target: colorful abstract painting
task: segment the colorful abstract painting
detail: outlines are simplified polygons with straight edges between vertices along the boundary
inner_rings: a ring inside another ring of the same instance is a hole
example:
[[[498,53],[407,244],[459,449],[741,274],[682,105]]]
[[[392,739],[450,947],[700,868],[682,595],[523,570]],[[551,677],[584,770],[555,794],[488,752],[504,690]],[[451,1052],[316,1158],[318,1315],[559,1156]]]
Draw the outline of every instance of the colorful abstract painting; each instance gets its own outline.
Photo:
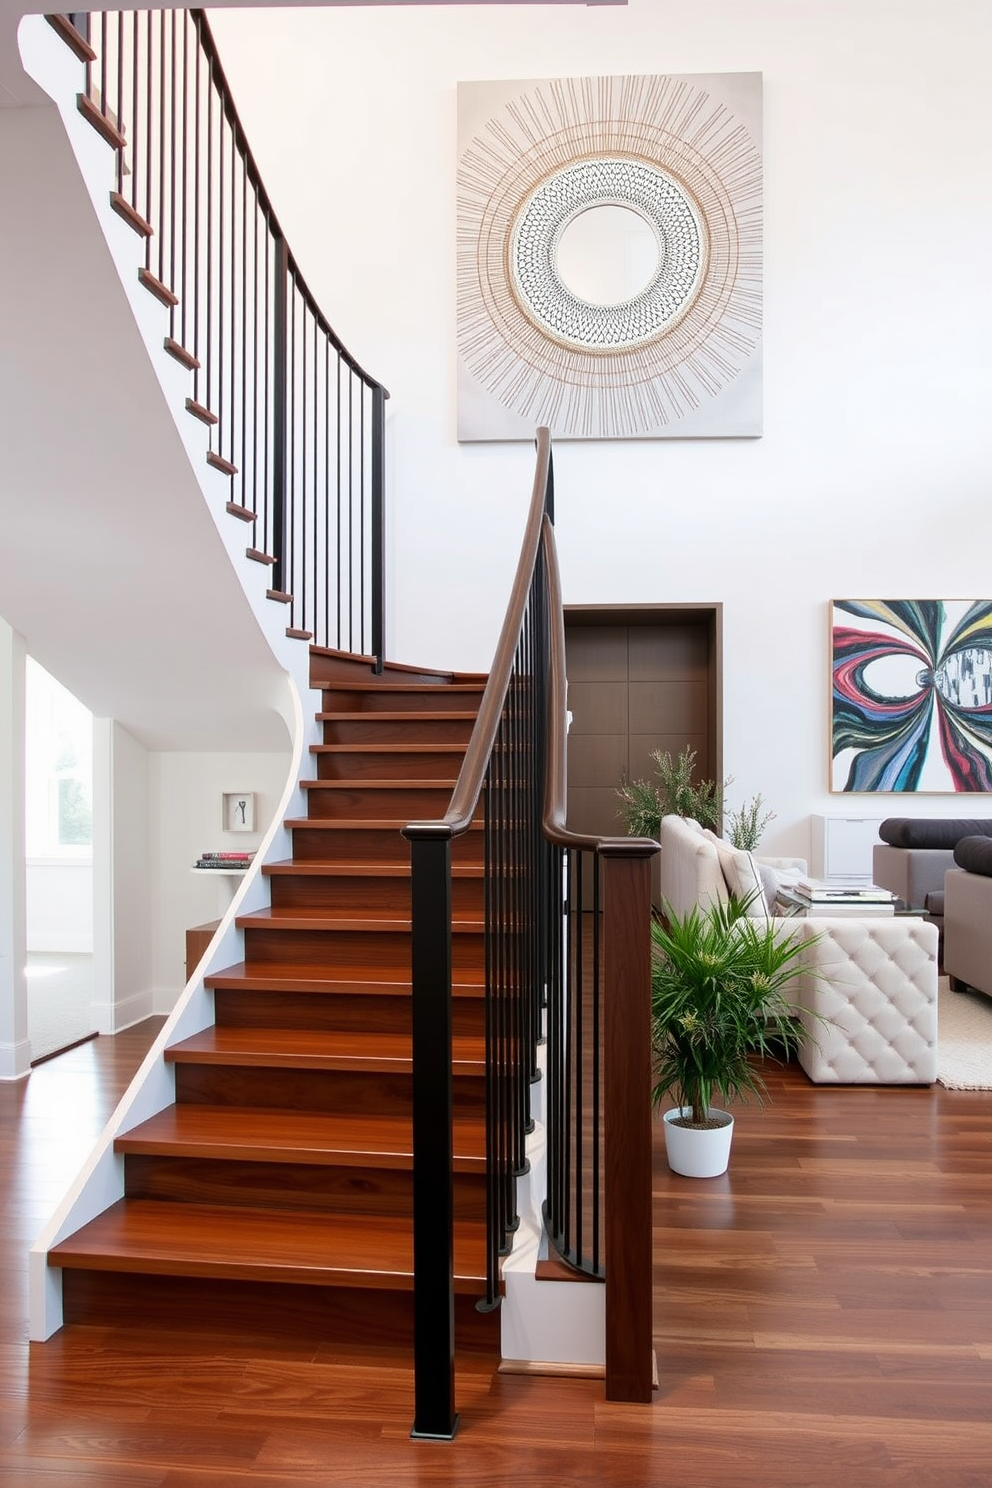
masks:
[[[843,792],[992,792],[992,600],[836,600],[832,616],[832,790]]]

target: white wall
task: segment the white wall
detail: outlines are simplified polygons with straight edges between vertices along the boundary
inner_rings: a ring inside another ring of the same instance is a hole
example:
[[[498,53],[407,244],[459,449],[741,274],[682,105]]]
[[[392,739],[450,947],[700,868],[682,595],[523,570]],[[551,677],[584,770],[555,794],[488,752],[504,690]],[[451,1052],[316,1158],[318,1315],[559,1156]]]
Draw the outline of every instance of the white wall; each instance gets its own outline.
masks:
[[[30,1053],[27,1024],[27,996],[24,969],[26,960],[23,783],[24,778],[25,640],[0,617],[0,1079],[17,1079],[28,1073]]]
[[[283,794],[290,760],[288,740],[286,753],[213,753],[179,752],[155,753],[149,756],[149,784],[152,921],[152,972],[156,1012],[169,1012],[185,982],[185,929],[217,919],[228,905],[239,880],[219,876],[214,878],[189,871],[203,851],[252,851],[259,845]],[[222,830],[222,794],[240,790],[256,793],[256,831],[234,833]]]
[[[261,172],[305,276],[348,346],[389,388],[390,652],[400,659],[468,667],[489,665],[533,468],[528,446],[459,447],[454,439],[455,85],[458,80],[633,72],[762,71],[765,102],[765,437],[754,441],[634,441],[556,446],[557,523],[566,603],[725,602],[724,759],[742,797],[760,790],[778,815],[764,842],[774,850],[808,851],[809,812],[934,812],[934,799],[828,795],[828,599],[837,596],[981,596],[989,593],[989,410],[992,404],[992,104],[987,84],[992,8],[982,0],[633,0],[626,8],[480,7],[210,13],[222,57]]]
[[[91,953],[93,949],[93,878],[92,861],[84,859],[28,859],[26,866],[27,928],[27,950],[31,952]]]

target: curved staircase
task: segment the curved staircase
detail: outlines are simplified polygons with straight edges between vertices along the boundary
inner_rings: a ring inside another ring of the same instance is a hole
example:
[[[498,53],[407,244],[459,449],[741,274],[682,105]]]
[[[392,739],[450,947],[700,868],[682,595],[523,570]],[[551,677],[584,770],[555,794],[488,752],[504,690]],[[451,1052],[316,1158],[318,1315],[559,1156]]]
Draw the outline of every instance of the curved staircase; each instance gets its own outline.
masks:
[[[309,815],[291,820],[293,857],[263,866],[271,892],[270,908],[242,916],[244,961],[206,977],[215,1000],[215,1025],[165,1050],[175,1073],[175,1104],[117,1137],[114,1147],[124,1158],[125,1198],[51,1250],[48,1264],[62,1268],[65,1323],[92,1323],[128,1315],[229,1324],[233,1316],[277,1332],[302,1311],[355,1340],[410,1335],[413,1270],[412,1203],[410,917],[409,847],[399,830],[407,821],[440,813],[450,796],[484,685],[480,677],[447,677],[388,669],[376,677],[368,663],[314,650],[312,684],[321,688],[323,741],[311,749],[317,774],[304,784]],[[455,1285],[459,1298],[458,1344],[498,1348],[496,1324],[473,1310],[486,1288],[485,1058],[482,827],[468,832],[458,848],[454,937]]]

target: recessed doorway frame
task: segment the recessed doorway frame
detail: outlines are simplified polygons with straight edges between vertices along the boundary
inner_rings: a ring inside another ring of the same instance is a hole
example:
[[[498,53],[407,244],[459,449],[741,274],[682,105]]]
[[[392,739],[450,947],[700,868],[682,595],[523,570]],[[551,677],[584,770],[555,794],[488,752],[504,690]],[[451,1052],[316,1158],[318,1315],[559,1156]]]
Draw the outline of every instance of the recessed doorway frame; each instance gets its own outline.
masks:
[[[564,606],[564,625],[567,645],[569,631],[581,627],[665,627],[693,626],[703,629],[706,646],[707,728],[708,764],[706,776],[722,783],[724,776],[723,753],[723,603],[718,601],[638,604],[568,604]],[[616,836],[622,831],[618,822]]]

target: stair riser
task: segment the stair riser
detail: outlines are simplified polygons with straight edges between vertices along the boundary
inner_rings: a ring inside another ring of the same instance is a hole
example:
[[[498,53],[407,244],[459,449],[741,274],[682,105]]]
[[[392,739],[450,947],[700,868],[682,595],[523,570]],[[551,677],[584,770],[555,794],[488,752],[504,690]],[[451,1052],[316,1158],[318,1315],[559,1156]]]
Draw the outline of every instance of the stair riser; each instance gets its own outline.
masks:
[[[434,712],[447,710],[476,712],[482,697],[483,687],[470,687],[463,690],[450,687],[413,687],[406,690],[396,690],[385,684],[366,690],[349,690],[346,686],[326,688],[322,691],[322,712],[372,713],[377,712]]]
[[[312,756],[316,769],[317,778],[323,780],[383,780],[388,779],[455,780],[462,764],[463,752],[460,748],[456,750],[405,751],[400,747],[386,752],[378,751],[370,753],[348,749],[340,752],[315,752]]]
[[[318,1363],[321,1351],[330,1354],[389,1348],[391,1360],[398,1348],[412,1349],[413,1300],[412,1292],[236,1282],[192,1277],[116,1274],[67,1268],[63,1270],[63,1308],[65,1324],[129,1327],[141,1318],[143,1329],[179,1333],[216,1331],[221,1345],[231,1339],[265,1339],[267,1348],[283,1342],[294,1351],[310,1349]],[[455,1295],[456,1345],[460,1353],[499,1358],[499,1311],[478,1313],[473,1295]]]
[[[273,907],[349,912],[387,911],[408,917],[411,912],[410,877],[356,876],[316,876],[279,874],[270,876],[271,903]],[[468,879],[454,878],[452,882],[452,905],[455,915],[481,916],[484,906],[484,884],[480,878]]]
[[[299,1209],[315,1212],[366,1214],[373,1216],[412,1216],[412,1170],[377,1168],[372,1157],[365,1166],[336,1166],[131,1154],[125,1156],[125,1193],[127,1197],[254,1208]],[[455,1173],[453,1183],[455,1220],[484,1221],[486,1212],[486,1179],[483,1173]]]
[[[419,744],[436,743],[467,745],[474,722],[473,718],[448,718],[420,719],[411,715],[409,719],[378,718],[374,713],[347,719],[325,720],[323,724],[323,743],[335,745],[373,744],[402,744],[414,738]]]
[[[302,862],[350,861],[399,863],[409,866],[411,858],[411,844],[397,828],[337,829],[330,826],[311,830],[305,827],[295,827],[292,833],[294,858]],[[480,830],[471,830],[452,842],[452,863],[481,864],[484,854],[484,833]]]
[[[332,977],[335,968],[363,966],[370,972],[401,969],[408,973],[411,963],[410,934],[406,932],[325,931],[321,930],[282,931],[248,927],[245,931],[245,964],[252,970],[266,966],[284,965],[288,967],[323,965]],[[455,933],[452,939],[452,965],[455,970],[476,970],[484,965],[484,938],[481,932]]]
[[[176,1066],[176,1102],[348,1114],[375,1113],[410,1116],[412,1109],[412,1081],[410,1075],[400,1073],[337,1071],[330,1074],[310,1069],[227,1066],[193,1064]],[[485,1077],[465,1075],[453,1078],[453,1105],[458,1114],[483,1116],[485,1107]]]
[[[370,996],[318,993],[311,994],[246,991],[233,992],[221,989],[215,992],[216,1021],[219,1026],[349,1032],[362,1031],[409,1034],[411,1029],[411,1005],[409,996]],[[454,997],[452,1005],[452,1026],[455,1036],[483,1035],[485,1024],[484,1000],[480,997]]]
[[[451,775],[450,782],[440,786],[409,787],[405,785],[383,787],[361,786],[323,789],[319,787],[306,789],[307,816],[321,820],[378,820],[408,822],[441,818],[449,807],[455,775]]]

